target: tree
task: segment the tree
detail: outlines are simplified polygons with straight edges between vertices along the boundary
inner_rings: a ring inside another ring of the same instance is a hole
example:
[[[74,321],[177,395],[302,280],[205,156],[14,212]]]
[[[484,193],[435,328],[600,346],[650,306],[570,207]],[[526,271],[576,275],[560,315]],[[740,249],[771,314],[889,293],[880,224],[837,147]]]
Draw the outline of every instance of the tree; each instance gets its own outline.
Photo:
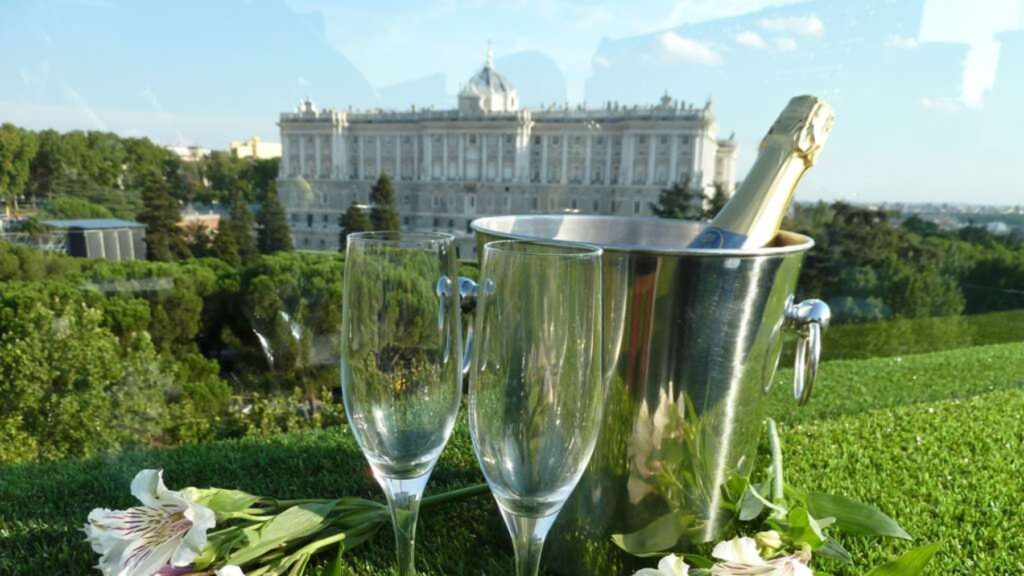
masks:
[[[702,214],[702,206],[695,201],[697,195],[692,191],[689,176],[681,182],[675,184],[670,188],[664,189],[660,192],[657,204],[650,204],[651,209],[658,217],[667,218],[695,220],[700,218]]]
[[[707,208],[703,208],[702,219],[707,220],[712,220],[721,210],[729,200],[721,184],[716,183],[714,187],[714,193],[710,196],[706,197]]]
[[[267,254],[292,250],[293,246],[285,211],[278,198],[275,184],[270,183],[265,193],[259,217],[258,244],[261,252]]]
[[[211,247],[211,234],[209,229],[202,221],[196,221],[188,224],[184,230],[187,244],[193,257],[200,258],[210,255]]]
[[[390,179],[387,174],[382,173],[372,188],[370,195],[371,209],[370,220],[373,230],[384,231],[396,231],[400,229],[399,216],[395,203],[394,190]]]
[[[37,151],[38,144],[34,134],[8,123],[0,125],[0,197],[5,203],[13,200],[14,209],[17,209],[17,199],[24,191],[29,178],[31,162]]]
[[[210,251],[211,255],[235,267],[239,266],[242,262],[236,240],[232,231],[232,227],[228,221],[222,221],[214,238]]]
[[[371,224],[369,219],[366,214],[365,209],[353,202],[343,215],[340,222],[341,228],[339,241],[340,251],[345,252],[346,248],[347,238],[351,233],[366,231],[370,230]]]
[[[180,217],[178,204],[170,194],[169,186],[161,173],[149,172],[144,178],[142,195],[144,208],[139,215],[139,221],[145,224],[148,260],[170,261],[187,258],[190,254],[183,229],[177,225]]]
[[[232,198],[230,217],[227,223],[236,242],[239,255],[242,261],[247,263],[253,261],[258,255],[259,251],[253,233],[253,219],[246,202],[245,197],[242,193],[236,192]]]

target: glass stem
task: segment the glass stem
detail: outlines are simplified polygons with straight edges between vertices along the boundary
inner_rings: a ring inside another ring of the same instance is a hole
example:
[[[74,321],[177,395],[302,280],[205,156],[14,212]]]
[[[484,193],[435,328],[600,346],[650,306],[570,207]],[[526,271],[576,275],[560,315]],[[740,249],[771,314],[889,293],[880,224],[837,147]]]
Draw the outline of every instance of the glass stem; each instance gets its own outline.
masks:
[[[384,490],[388,501],[395,533],[399,576],[412,576],[416,574],[414,565],[415,535],[419,509],[425,487],[430,476],[429,472],[419,477],[407,479],[378,477],[378,481]]]
[[[540,561],[545,540],[558,514],[558,510],[546,516],[536,517],[516,515],[502,508],[501,512],[512,537],[515,556],[517,576],[537,576],[539,572]]]

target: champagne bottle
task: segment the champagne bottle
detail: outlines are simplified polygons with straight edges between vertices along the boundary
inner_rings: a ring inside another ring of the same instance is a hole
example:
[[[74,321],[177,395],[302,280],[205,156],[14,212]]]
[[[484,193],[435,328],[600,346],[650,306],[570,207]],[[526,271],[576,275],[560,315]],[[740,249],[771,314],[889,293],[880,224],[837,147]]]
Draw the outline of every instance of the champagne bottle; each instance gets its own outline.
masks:
[[[814,163],[830,132],[833,122],[832,107],[817,97],[805,95],[795,97],[791,100],[762,140],[757,158],[745,179],[729,201],[706,229],[690,243],[691,248],[716,249],[759,248],[769,244],[776,236],[800,179]]]

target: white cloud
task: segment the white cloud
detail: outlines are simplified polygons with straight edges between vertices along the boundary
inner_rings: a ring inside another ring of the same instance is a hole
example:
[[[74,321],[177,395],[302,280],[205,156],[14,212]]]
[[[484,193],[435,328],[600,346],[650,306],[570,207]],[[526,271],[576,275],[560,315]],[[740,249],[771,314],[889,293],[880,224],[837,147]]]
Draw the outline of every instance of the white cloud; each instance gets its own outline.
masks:
[[[668,55],[698,64],[711,65],[721,64],[721,56],[709,46],[698,41],[681,36],[674,32],[666,32],[659,37],[659,41],[662,48]]]
[[[792,51],[796,49],[797,45],[796,41],[792,38],[788,37],[780,37],[775,40],[775,46],[777,50],[782,51]]]
[[[738,44],[757,49],[763,49],[767,48],[767,43],[757,32],[749,31],[742,31],[735,36],[735,40]]]
[[[824,35],[824,24],[816,15],[809,15],[811,16],[799,17],[766,18],[760,20],[760,25],[763,29],[778,32],[784,32],[809,36],[820,37]]]
[[[949,42],[968,45],[967,55],[964,61],[960,89],[960,102],[965,106],[973,108],[981,107],[986,93],[994,86],[1001,47],[998,37],[1001,33],[1024,29],[1024,3],[1020,0],[987,0],[981,3],[974,0],[926,0],[923,8],[919,34],[919,42]]]
[[[985,93],[989,91],[994,85],[998,66],[1000,44],[996,39],[972,44],[967,53],[964,64],[964,70],[961,87],[961,98],[968,107],[976,108],[982,106]]]
[[[890,47],[902,49],[916,49],[919,45],[918,41],[915,37],[907,36],[902,36],[897,34],[889,37],[886,42],[886,45]]]

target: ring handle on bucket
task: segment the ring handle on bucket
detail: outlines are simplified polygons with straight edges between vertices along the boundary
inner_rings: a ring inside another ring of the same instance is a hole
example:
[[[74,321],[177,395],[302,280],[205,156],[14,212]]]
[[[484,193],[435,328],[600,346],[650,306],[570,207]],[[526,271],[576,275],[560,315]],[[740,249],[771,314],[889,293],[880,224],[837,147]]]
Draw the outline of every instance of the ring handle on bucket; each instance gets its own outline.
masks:
[[[828,327],[831,315],[828,305],[821,300],[811,299],[795,304],[791,295],[786,303],[784,314],[786,325],[796,331],[798,338],[796,350],[794,377],[794,396],[799,406],[803,406],[809,401],[817,375],[820,360],[822,332]]]
[[[468,314],[475,311],[478,288],[478,284],[471,279],[459,276],[459,283],[460,305],[463,314]],[[468,374],[470,368],[474,337],[474,322],[470,321],[467,328],[465,346],[462,358],[462,374]]]

